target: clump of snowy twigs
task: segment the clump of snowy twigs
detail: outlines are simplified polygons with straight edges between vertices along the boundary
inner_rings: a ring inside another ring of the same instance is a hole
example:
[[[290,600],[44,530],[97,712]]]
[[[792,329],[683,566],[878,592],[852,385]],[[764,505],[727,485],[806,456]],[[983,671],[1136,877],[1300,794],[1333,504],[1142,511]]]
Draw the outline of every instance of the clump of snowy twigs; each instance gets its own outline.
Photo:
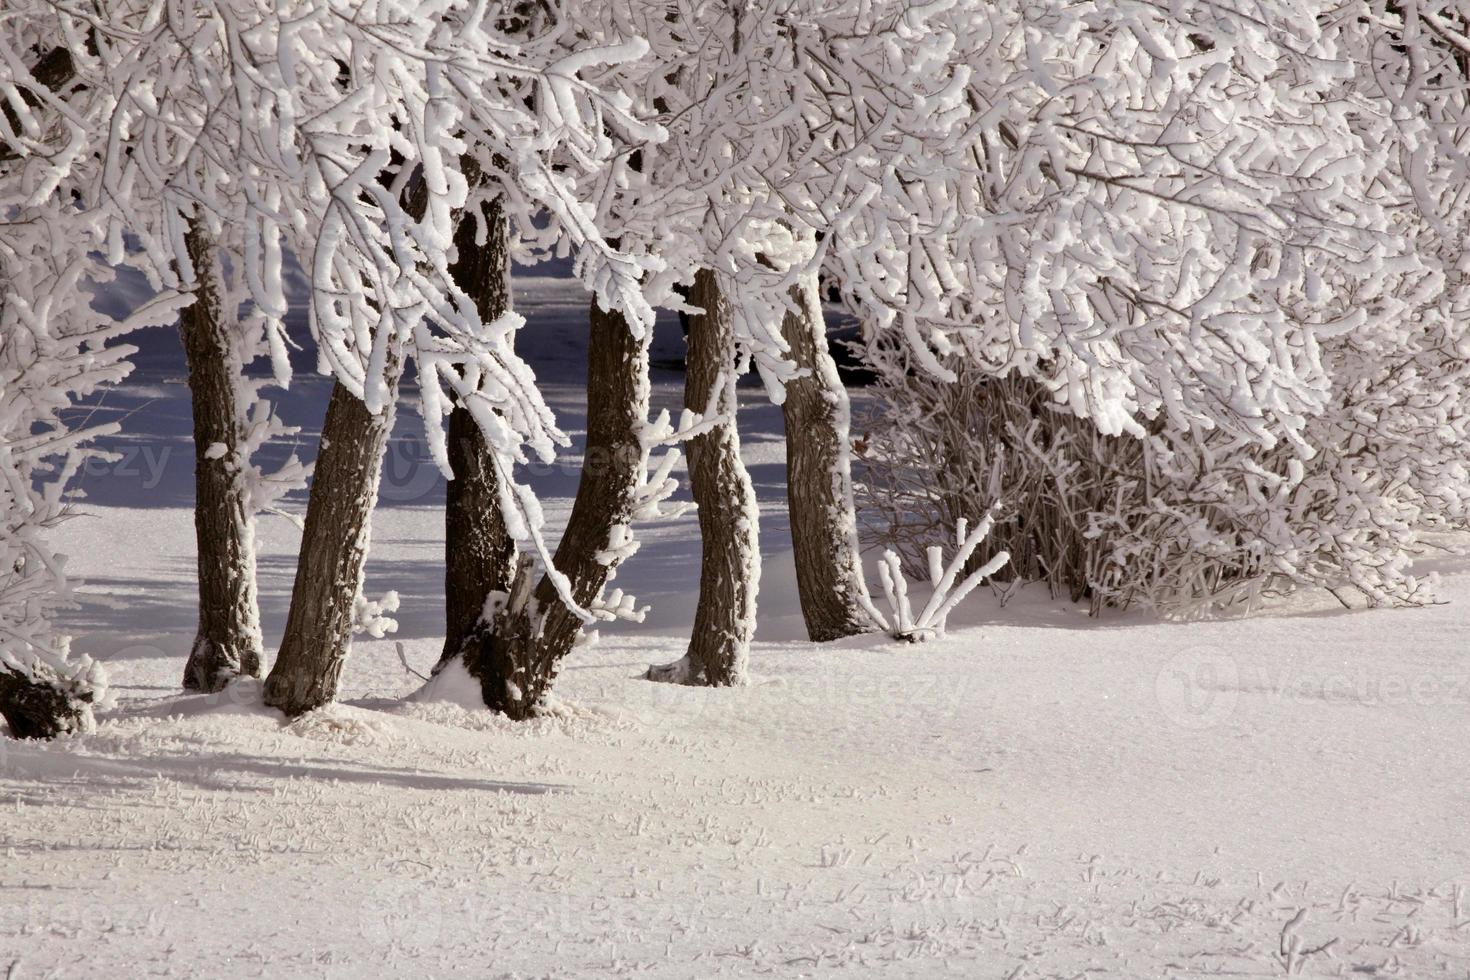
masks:
[[[921,642],[944,634],[949,614],[970,592],[1007,563],[1009,555],[1003,551],[996,554],[987,562],[965,575],[964,571],[978,546],[987,538],[994,524],[994,513],[988,513],[972,530],[962,517],[956,525],[957,551],[948,564],[944,563],[942,547],[935,545],[927,549],[929,577],[933,590],[928,600],[916,616],[913,610],[900,558],[891,550],[886,550],[878,562],[878,573],[892,614],[886,618],[876,609],[872,610],[882,628],[896,638],[912,642]]]
[[[1339,943],[1336,937],[1314,947],[1308,947],[1298,930],[1307,917],[1307,910],[1303,908],[1298,910],[1292,918],[1284,925],[1281,933],[1278,954],[1279,960],[1287,976],[1300,974],[1309,959],[1318,955],[1325,954],[1330,958],[1334,947]]]
[[[960,516],[1003,497],[1010,503],[992,542],[1013,555],[1009,573],[1017,582],[1046,581],[1054,594],[1090,603],[1091,611],[1137,603],[1174,618],[1253,607],[1262,597],[1307,585],[1329,589],[1345,603],[1419,604],[1433,599],[1432,582],[1413,574],[1412,560],[1424,547],[1424,531],[1458,526],[1465,520],[1467,486],[1457,448],[1469,421],[1462,397],[1464,371],[1457,344],[1438,341],[1447,329],[1426,316],[1417,328],[1354,334],[1325,343],[1335,379],[1329,410],[1308,420],[1304,430],[1317,452],[1305,459],[1284,442],[1267,449],[1220,432],[1176,428],[1160,419],[1146,437],[1110,436],[1056,404],[1043,384],[1013,375],[999,378],[955,359],[953,383],[908,371],[903,360],[880,360],[875,413],[863,444],[863,500],[877,539],[897,552],[911,575],[925,568],[927,543],[938,533],[950,534]]]

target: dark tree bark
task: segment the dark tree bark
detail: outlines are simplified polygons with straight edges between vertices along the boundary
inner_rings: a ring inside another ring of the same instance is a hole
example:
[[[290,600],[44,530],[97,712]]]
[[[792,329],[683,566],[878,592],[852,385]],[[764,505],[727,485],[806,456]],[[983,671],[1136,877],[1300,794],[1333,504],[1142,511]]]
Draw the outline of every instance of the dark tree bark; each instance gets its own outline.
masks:
[[[602,311],[594,300],[590,315],[587,393],[588,434],[580,480],[570,519],[552,561],[556,570],[566,577],[575,603],[584,609],[598,598],[616,562],[605,559],[614,528],[630,522],[645,460],[639,434],[648,414],[647,337],[636,339],[621,314]],[[533,716],[544,701],[563,659],[579,637],[583,623],[560,598],[551,577],[543,576],[533,591],[530,585],[530,563],[523,561],[506,602],[470,634],[463,648],[467,670],[480,680],[486,706],[519,721]]]
[[[363,401],[337,382],[331,395],[314,472],[286,628],[279,654],[265,684],[265,702],[293,717],[333,701],[352,638],[356,604],[361,591],[370,535],[370,523],[387,440],[392,427],[397,383],[392,385],[387,406],[378,416],[369,412]]]
[[[18,739],[49,739],[65,734],[89,731],[93,726],[90,701],[67,693],[52,685],[35,682],[17,673],[0,668],[0,713],[8,724],[11,737]]]
[[[449,417],[447,439],[450,464],[456,477],[447,484],[445,574],[446,606],[446,637],[440,663],[452,659],[481,618],[488,596],[509,591],[516,567],[517,545],[507,530],[499,498],[498,479],[481,429],[468,411],[457,407]]]
[[[252,521],[240,475],[245,462],[240,456],[242,406],[238,404],[240,356],[221,318],[219,284],[212,241],[197,223],[192,223],[185,238],[197,282],[195,302],[180,314],[180,332],[187,358],[192,401],[196,491],[195,518],[199,609],[198,630],[184,671],[183,686],[189,690],[216,692],[240,675],[260,677],[262,640],[260,634]]]
[[[788,505],[800,603],[810,640],[822,642],[876,630],[877,625],[865,609],[871,604],[862,570],[852,492],[849,399],[827,346],[825,326],[815,281],[794,286],[790,295],[797,309],[784,315],[781,332],[790,349],[789,357],[806,374],[787,383],[783,412],[786,432]]]
[[[449,458],[454,477],[447,483],[445,519],[446,541],[445,561],[446,627],[441,665],[454,657],[479,621],[489,594],[509,591],[516,566],[517,550],[515,540],[509,535],[501,506],[499,482],[491,452],[481,429],[469,411],[456,407],[450,415],[447,436]],[[473,215],[463,215],[455,231],[457,258],[450,270],[458,286],[473,298],[482,321],[490,322],[511,310],[507,224],[499,198],[484,207],[478,222]],[[484,245],[476,244],[481,220],[484,228]]]
[[[736,352],[731,310],[712,270],[699,270],[688,300],[705,311],[688,319],[684,407],[704,413],[717,393],[716,408],[729,421],[687,442],[690,482],[698,510],[702,549],[699,599],[690,644],[683,660],[649,669],[648,679],[696,685],[727,686],[743,682],[756,620],[756,604],[759,582],[758,510],[753,486],[741,459],[737,423]]]

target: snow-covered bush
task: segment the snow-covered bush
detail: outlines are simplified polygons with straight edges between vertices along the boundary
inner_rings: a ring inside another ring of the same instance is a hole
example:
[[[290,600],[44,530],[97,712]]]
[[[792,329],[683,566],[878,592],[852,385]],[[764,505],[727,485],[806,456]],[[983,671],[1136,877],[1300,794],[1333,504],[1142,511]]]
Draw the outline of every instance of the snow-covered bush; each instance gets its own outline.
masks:
[[[45,737],[91,729],[93,708],[107,700],[106,674],[87,657],[71,657],[67,639],[54,631],[54,612],[70,603],[72,584],[65,572],[65,558],[52,550],[47,533],[67,515],[67,487],[90,454],[89,440],[117,429],[113,424],[77,430],[66,414],[73,401],[126,376],[131,348],[110,342],[127,331],[173,316],[178,303],[157,299],[120,324],[91,310],[85,280],[100,273],[88,250],[96,247],[92,225],[74,210],[50,204],[22,208],[15,197],[0,197],[0,209],[14,218],[0,224],[0,709],[15,737]],[[23,188],[23,180],[0,182],[0,196]]]
[[[1102,435],[1093,424],[1058,407],[1043,384],[1015,375],[996,377],[960,359],[952,360],[953,382],[909,368],[901,352],[894,352],[878,374],[857,441],[860,463],[860,497],[867,535],[897,554],[910,576],[927,570],[927,549],[931,541],[953,537],[959,524],[993,512],[996,523],[974,560],[978,565],[1002,550],[1011,557],[996,579],[1047,582],[1053,594],[1089,600],[1095,613],[1104,601],[1104,593],[1092,584],[1108,581],[1112,538],[1095,530],[1100,516],[1128,514],[1140,507],[1148,491],[1146,444],[1134,438]]]
[[[927,543],[1004,500],[991,546],[1010,551],[1012,575],[1024,581],[1045,580],[1055,593],[1088,600],[1094,613],[1104,605],[1139,603],[1173,615],[1252,604],[1262,593],[1304,585],[1354,592],[1369,604],[1421,603],[1433,597],[1429,583],[1411,573],[1425,531],[1463,523],[1470,485],[1462,448],[1470,418],[1462,395],[1468,347],[1446,324],[1426,318],[1413,328],[1352,332],[1323,345],[1334,386],[1326,409],[1308,419],[1302,437],[1318,451],[1306,460],[1285,444],[1269,449],[1219,431],[1171,429],[1161,421],[1144,438],[1105,435],[1057,405],[1045,387],[1013,375],[999,379],[956,360],[954,383],[893,366],[880,376],[863,446],[863,505],[872,534],[902,555],[911,574],[925,568]]]
[[[94,708],[107,701],[106,675],[99,664],[70,654],[67,638],[56,633],[52,616],[72,600],[64,559],[51,548],[47,533],[67,515],[67,487],[93,450],[87,443],[116,426],[77,428],[68,411],[76,400],[126,376],[131,348],[113,341],[134,329],[169,321],[189,299],[165,290],[119,322],[94,310],[89,283],[107,283],[112,273],[97,257],[106,245],[99,214],[87,209],[82,189],[96,172],[97,148],[83,124],[95,93],[74,84],[73,60],[60,36],[50,33],[51,14],[17,6],[5,12],[6,48],[0,63],[0,201],[0,709],[15,737],[45,737],[91,729]],[[84,31],[69,38],[82,50]]]

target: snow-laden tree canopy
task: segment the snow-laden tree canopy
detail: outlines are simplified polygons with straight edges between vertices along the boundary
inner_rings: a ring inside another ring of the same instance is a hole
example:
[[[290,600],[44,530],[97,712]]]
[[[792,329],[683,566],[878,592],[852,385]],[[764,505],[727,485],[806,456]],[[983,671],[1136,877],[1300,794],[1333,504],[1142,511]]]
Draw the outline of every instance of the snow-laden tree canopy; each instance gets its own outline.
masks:
[[[1130,0],[988,4],[771,0],[738,4],[613,1],[576,6],[577,32],[603,43],[637,34],[651,45],[633,90],[642,113],[661,122],[670,138],[595,173],[600,218],[626,242],[658,253],[667,268],[648,282],[654,301],[667,301],[666,283],[705,263],[730,278],[743,342],[778,391],[784,347],[774,329],[787,285],[820,266],[873,334],[900,333],[922,367],[945,377],[938,357],[960,349],[996,373],[1015,369],[1045,380],[1061,401],[1109,432],[1143,433],[1156,418],[1180,428],[1225,429],[1267,447],[1286,437],[1303,456],[1312,452],[1298,437],[1307,418],[1325,408],[1330,386],[1320,347],[1326,338],[1404,316],[1393,289],[1417,264],[1373,187],[1386,158],[1352,122],[1372,104],[1350,84],[1358,68],[1331,26],[1331,9],[1270,2],[1243,11],[1209,2],[1159,4]]]
[[[454,217],[472,192],[502,194],[519,233],[543,249],[572,248],[581,279],[606,307],[623,310],[631,330],[649,330],[654,315],[638,284],[653,259],[634,260],[610,246],[577,193],[575,175],[603,167],[617,148],[616,133],[654,142],[661,134],[629,113],[625,95],[582,80],[587,69],[640,58],[647,45],[634,36],[605,46],[577,43],[559,25],[561,18],[463,2],[287,3],[118,0],[104,5],[23,3],[6,17],[27,24],[27,35],[5,70],[20,78],[25,59],[59,46],[75,64],[77,105],[51,107],[66,138],[60,151],[30,152],[42,115],[22,100],[4,137],[54,181],[67,180],[107,229],[108,260],[140,264],[159,290],[189,291],[197,276],[185,238],[198,225],[220,249],[232,289],[225,308],[244,313],[247,350],[268,349],[281,384],[289,380],[282,267],[293,251],[310,280],[310,323],[322,366],[377,413],[389,409],[407,362],[416,361],[429,442],[442,469],[449,470],[440,427],[453,399],[473,411],[507,470],[533,453],[548,461],[564,439],[511,340],[524,321],[514,314],[486,324],[449,274]],[[532,494],[506,480],[507,510],[517,535],[539,537],[540,515]],[[101,147],[95,174],[74,172],[93,147]]]
[[[1108,431],[1140,432],[1162,414],[1176,427],[1226,428],[1266,445],[1291,438],[1328,399],[1321,340],[1403,312],[1388,286],[1414,262],[1371,188],[1389,154],[1351,123],[1370,103],[1349,84],[1356,67],[1327,16],[1306,16],[1297,4],[1261,4],[1246,12],[1206,2],[855,3],[831,0],[680,4],[634,0],[516,9],[466,4],[192,4],[118,0],[100,21],[89,6],[43,5],[93,94],[51,167],[58,172],[103,126],[107,144],[93,197],[110,212],[114,261],[127,233],[137,238],[160,285],[189,283],[185,225],[199,219],[239,258],[238,282],[282,363],[282,246],[296,250],[312,282],[312,321],[324,365],[377,411],[406,359],[423,361],[427,415],[443,414],[442,390],[466,399],[508,460],[551,451],[560,434],[505,340],[518,324],[483,325],[447,274],[453,215],[479,187],[506,196],[520,234],[542,246],[574,248],[586,284],[642,330],[674,281],[710,264],[733,279],[743,339],[759,364],[779,382],[782,346],[771,321],[790,283],[820,264],[874,331],[901,331],[926,367],[942,373],[934,354],[961,348],[997,372],[1015,368],[1046,379],[1061,400]]]
[[[1114,2],[1072,5],[1019,4],[986,19],[1014,25],[987,43],[995,58],[977,58],[972,97],[986,112],[970,202],[940,215],[995,215],[975,223],[990,281],[939,298],[980,299],[978,329],[945,331],[942,302],[935,306],[936,352],[955,351],[941,366],[975,377],[1020,367],[1106,431],[1145,435],[1149,472],[1091,474],[1119,492],[1093,516],[1087,539],[1110,549],[1109,571],[1091,585],[1117,595],[1187,606],[1201,597],[1241,597],[1283,580],[1352,587],[1373,602],[1422,601],[1431,594],[1410,569],[1422,527],[1464,519],[1469,483],[1464,459],[1467,297],[1467,4],[1230,5]],[[931,382],[907,372],[924,358],[921,346],[886,344],[891,387],[910,408],[932,402]],[[1140,491],[1132,504],[1123,499],[1130,478]]]
[[[1443,368],[1463,306],[1465,9],[1459,0],[1426,5],[1122,0],[931,0],[609,0],[538,3],[131,0],[14,0],[2,16],[13,43],[0,56],[0,138],[28,207],[56,199],[83,210],[104,234],[109,261],[139,264],[165,297],[192,289],[195,274],[184,238],[198,224],[218,246],[237,308],[286,380],[282,265],[293,252],[309,276],[312,327],[322,366],[375,411],[387,411],[407,362],[417,362],[430,444],[447,470],[440,423],[455,400],[476,414],[507,476],[532,454],[548,458],[565,439],[512,344],[519,316],[485,324],[449,274],[455,213],[488,195],[501,196],[523,249],[574,251],[583,283],[639,332],[699,267],[715,268],[731,296],[740,338],[777,398],[790,369],[777,325],[791,285],[821,269],[875,337],[896,338],[919,369],[947,378],[946,356],[1041,379],[1064,406],[1110,433],[1177,433],[1175,453],[1210,435],[1209,459],[1256,447],[1308,460],[1340,441],[1323,419],[1441,411],[1447,433],[1458,425],[1459,377]],[[1386,359],[1433,381],[1405,402],[1399,381],[1377,374],[1370,408],[1340,397]],[[528,489],[503,481],[513,532],[539,540],[539,509]],[[60,52],[76,76],[63,93],[27,82],[32,69]],[[1428,493],[1458,500],[1457,472],[1446,460]],[[1414,324],[1439,324],[1431,341]]]

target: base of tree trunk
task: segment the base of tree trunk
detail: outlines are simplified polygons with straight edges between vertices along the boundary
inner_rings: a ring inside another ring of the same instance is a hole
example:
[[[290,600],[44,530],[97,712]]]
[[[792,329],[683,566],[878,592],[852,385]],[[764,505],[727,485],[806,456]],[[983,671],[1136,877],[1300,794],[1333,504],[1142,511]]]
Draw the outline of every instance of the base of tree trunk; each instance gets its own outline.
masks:
[[[90,702],[46,684],[37,683],[10,671],[0,670],[0,711],[9,726],[11,737],[19,739],[50,739],[61,735],[94,731],[95,723]]]
[[[743,671],[738,675],[729,671],[711,671],[697,666],[689,654],[676,661],[661,665],[650,665],[643,676],[644,680],[688,686],[719,687],[731,687],[745,685],[747,678]]]
[[[441,664],[458,653],[465,637],[482,617],[487,598],[493,593],[509,591],[517,564],[518,549],[506,526],[492,452],[477,422],[467,410],[457,406],[451,413],[448,426],[447,445],[454,478],[447,483],[445,512],[446,548],[445,558],[446,638],[441,654]]]
[[[260,678],[262,670],[260,652],[252,646],[237,650],[231,650],[201,634],[196,637],[185,668],[183,686],[186,691],[205,693],[216,693],[225,689],[233,681],[243,676]]]
[[[650,665],[644,675],[643,679],[657,682],[691,686],[698,686],[703,678],[697,676],[690,658],[687,655],[674,662],[661,665]]]

